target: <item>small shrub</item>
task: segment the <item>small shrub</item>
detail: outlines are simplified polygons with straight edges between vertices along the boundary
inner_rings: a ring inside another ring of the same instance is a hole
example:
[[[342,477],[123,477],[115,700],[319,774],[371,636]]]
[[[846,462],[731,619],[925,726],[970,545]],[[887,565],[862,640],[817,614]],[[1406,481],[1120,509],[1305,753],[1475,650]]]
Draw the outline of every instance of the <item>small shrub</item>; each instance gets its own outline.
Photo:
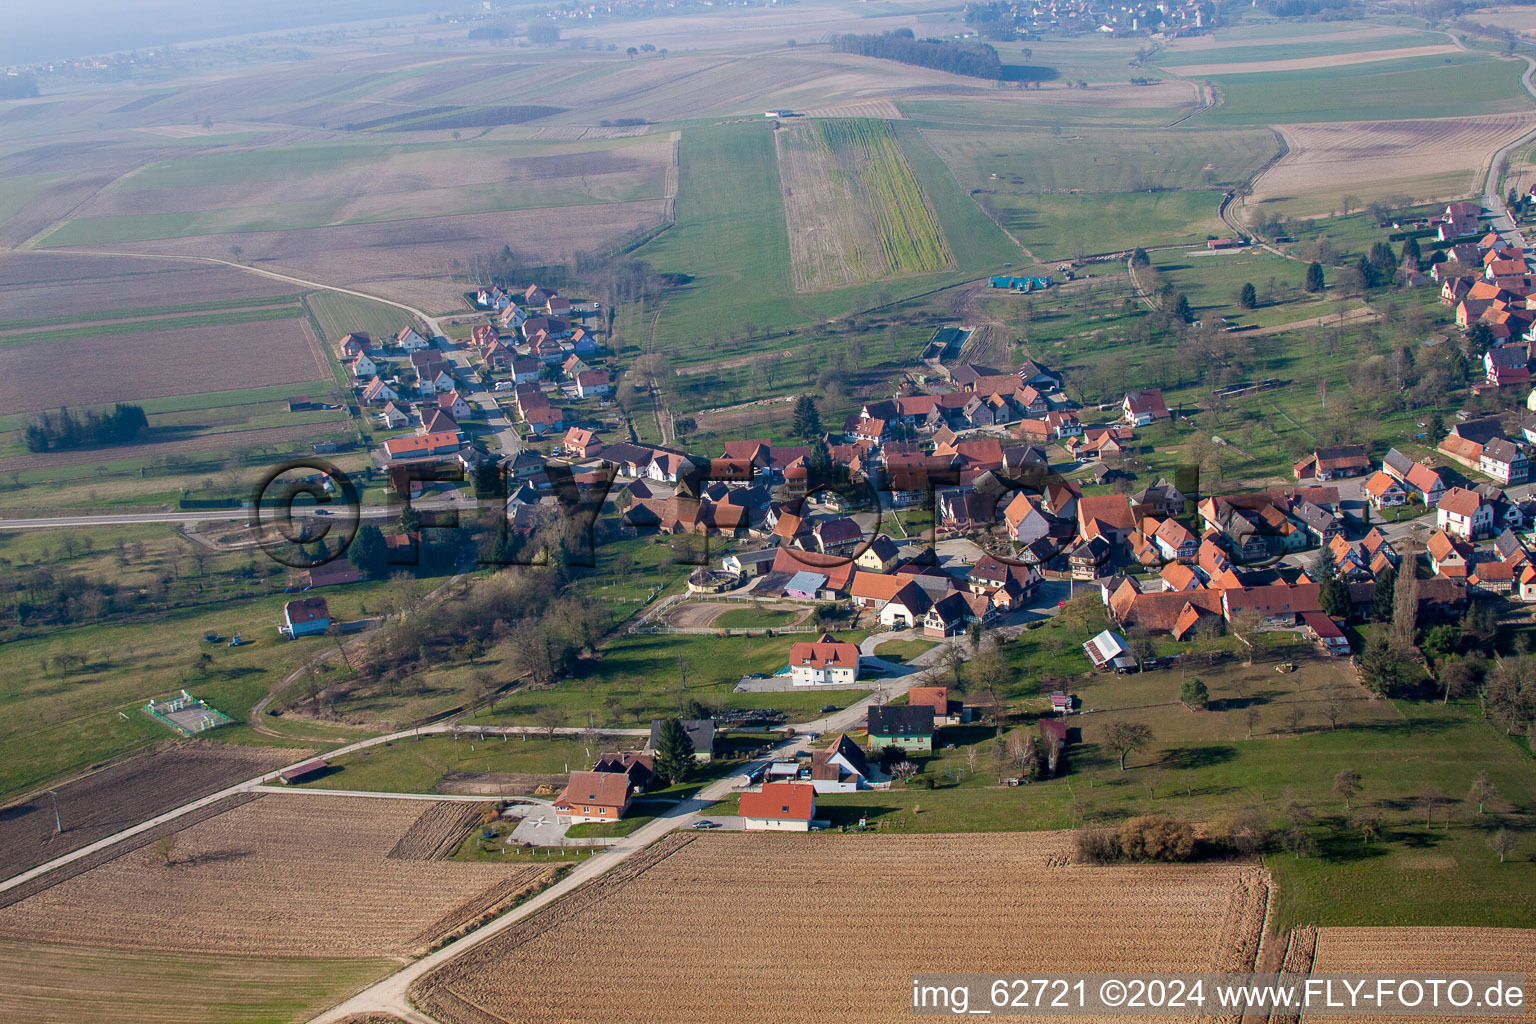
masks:
[[[1107,864],[1119,859],[1121,854],[1118,837],[1114,829],[1099,828],[1080,830],[1076,835],[1076,858],[1080,863],[1099,864]]]
[[[1130,819],[1121,824],[1118,834],[1119,847],[1125,857],[1132,860],[1185,861],[1191,858],[1195,845],[1193,828],[1186,822],[1160,815],[1146,815]]]

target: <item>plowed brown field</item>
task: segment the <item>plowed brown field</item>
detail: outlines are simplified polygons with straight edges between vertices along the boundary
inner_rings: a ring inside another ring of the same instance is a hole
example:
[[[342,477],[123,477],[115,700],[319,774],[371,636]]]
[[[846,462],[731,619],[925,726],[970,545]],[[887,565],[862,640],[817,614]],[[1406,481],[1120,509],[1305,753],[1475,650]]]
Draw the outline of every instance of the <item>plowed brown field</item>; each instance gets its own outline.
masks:
[[[108,948],[254,956],[365,957],[410,955],[549,878],[554,869],[541,865],[507,866],[391,858],[387,855],[429,809],[420,801],[269,794],[178,833],[170,865],[154,844],[131,851],[93,870],[60,883],[0,911],[0,939],[52,941]]]
[[[1262,929],[1270,879],[1261,868],[1239,864],[1091,867],[1068,864],[1069,837],[1061,833],[890,836],[740,834],[670,837],[651,851],[429,974],[413,989],[413,1000],[444,1024],[562,1021],[897,1021],[911,1018],[911,978],[918,973],[1252,970]],[[569,974],[581,983],[554,986],[541,981]],[[622,941],[641,927],[644,941]]]
[[[1491,1020],[1536,1020],[1536,1008],[1531,1005],[1536,988],[1536,930],[1450,927],[1324,927],[1316,930],[1315,949],[1309,970],[1315,974],[1359,973],[1395,977],[1451,977],[1457,972],[1524,974],[1527,978],[1524,1016],[1487,1017]],[[1394,1024],[1449,1024],[1477,1019],[1469,1016],[1431,1016],[1393,1016]],[[1351,1024],[1381,1017],[1303,1016],[1302,1021],[1316,1020]]]

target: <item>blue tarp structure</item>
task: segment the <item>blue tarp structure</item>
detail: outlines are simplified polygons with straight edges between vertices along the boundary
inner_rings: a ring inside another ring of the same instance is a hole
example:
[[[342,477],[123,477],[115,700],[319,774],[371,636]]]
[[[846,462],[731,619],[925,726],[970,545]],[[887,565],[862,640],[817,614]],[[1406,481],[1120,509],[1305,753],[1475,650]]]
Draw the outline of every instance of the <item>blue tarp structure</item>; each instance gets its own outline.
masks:
[[[1051,277],[1009,277],[1001,276],[990,278],[989,283],[992,288],[1026,291],[1048,288],[1053,282]]]

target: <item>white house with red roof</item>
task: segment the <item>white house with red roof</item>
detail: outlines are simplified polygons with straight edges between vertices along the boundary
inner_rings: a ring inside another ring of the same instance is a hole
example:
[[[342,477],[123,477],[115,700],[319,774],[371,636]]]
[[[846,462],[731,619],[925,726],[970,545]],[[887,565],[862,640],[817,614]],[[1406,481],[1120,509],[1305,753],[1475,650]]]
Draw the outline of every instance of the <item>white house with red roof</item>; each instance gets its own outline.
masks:
[[[1144,427],[1160,420],[1170,420],[1171,416],[1160,389],[1148,389],[1126,393],[1122,405],[1122,420],[1132,427]]]
[[[1477,492],[1463,487],[1452,487],[1445,492],[1437,503],[1437,527],[1454,537],[1466,541],[1472,541],[1488,534],[1492,530],[1494,508]]]
[[[815,787],[808,783],[765,783],[758,792],[743,793],[740,799],[739,813],[743,820],[743,830],[792,831],[808,832],[815,815]]]
[[[824,634],[815,642],[797,642],[791,646],[789,662],[793,686],[848,685],[857,681],[859,670],[859,648],[856,644],[837,641],[829,634]]]
[[[582,398],[608,395],[611,391],[611,380],[607,371],[599,369],[588,369],[577,373],[575,380],[575,387],[578,396]]]

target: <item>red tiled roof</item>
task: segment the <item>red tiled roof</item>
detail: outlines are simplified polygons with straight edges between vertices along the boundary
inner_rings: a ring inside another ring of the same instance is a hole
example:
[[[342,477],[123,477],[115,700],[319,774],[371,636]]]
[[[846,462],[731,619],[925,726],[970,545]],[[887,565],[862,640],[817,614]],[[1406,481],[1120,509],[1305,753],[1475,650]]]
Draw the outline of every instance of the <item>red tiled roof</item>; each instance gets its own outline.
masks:
[[[793,820],[810,822],[814,813],[814,786],[802,783],[770,783],[763,786],[760,792],[741,794],[739,812],[742,817],[763,820]]]

